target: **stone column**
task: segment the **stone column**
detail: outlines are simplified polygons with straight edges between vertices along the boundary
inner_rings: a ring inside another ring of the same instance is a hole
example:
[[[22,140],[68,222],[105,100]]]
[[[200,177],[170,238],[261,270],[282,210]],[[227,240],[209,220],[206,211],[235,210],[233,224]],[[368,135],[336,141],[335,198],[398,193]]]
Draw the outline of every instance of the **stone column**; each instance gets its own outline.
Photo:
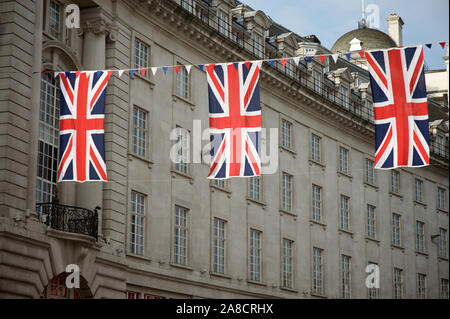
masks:
[[[34,33],[33,50],[32,71],[37,73],[32,74],[31,110],[29,124],[30,122],[29,157],[28,176],[27,199],[27,211],[35,213],[36,197],[37,162],[38,154],[39,117],[40,105],[41,72],[42,66],[42,43],[43,21],[43,1],[35,1]]]

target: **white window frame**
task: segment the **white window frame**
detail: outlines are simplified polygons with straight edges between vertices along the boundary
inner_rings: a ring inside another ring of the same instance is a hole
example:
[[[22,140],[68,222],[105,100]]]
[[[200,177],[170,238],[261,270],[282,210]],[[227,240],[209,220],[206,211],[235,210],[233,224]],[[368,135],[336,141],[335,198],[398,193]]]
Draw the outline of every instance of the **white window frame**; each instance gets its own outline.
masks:
[[[346,148],[342,146],[339,146],[338,151],[339,149],[339,172],[341,172],[347,174],[349,173],[349,155],[350,151]]]
[[[425,223],[421,221],[417,220],[416,221],[416,251],[419,252],[426,252],[426,246],[425,227]]]
[[[437,189],[437,208],[441,210],[445,210],[447,205],[446,204],[446,189],[442,187],[438,186]]]
[[[343,230],[350,231],[350,197],[341,194],[340,197],[340,203],[339,208],[340,206],[339,213],[339,228]]]
[[[312,69],[313,85],[313,89],[316,93],[321,94],[322,92],[322,73],[314,69],[313,71]]]
[[[402,244],[402,217],[401,215],[396,213],[392,213],[391,225],[392,227],[392,244],[400,247]]]
[[[439,230],[439,257],[446,258],[448,257],[448,233],[447,229],[440,227]]]
[[[258,33],[254,31],[252,34],[253,50],[253,54],[259,58],[264,58],[264,37]]]
[[[293,205],[294,183],[293,185],[294,181],[293,175],[290,174],[285,172],[282,172],[281,179],[282,187],[281,196],[281,209],[284,211],[291,212],[293,209]]]
[[[176,139],[175,143],[180,143],[181,140],[181,146],[178,151],[176,155],[176,161],[173,165],[175,171],[185,175],[189,175],[189,168],[188,161],[189,163],[190,141],[190,135],[188,130],[181,127],[177,125],[175,134],[177,139]]]
[[[324,250],[317,247],[313,247],[312,256],[312,272],[311,289],[313,294],[321,295],[321,296],[325,295],[324,290],[324,274],[323,270],[324,266]]]
[[[312,184],[311,191],[311,219],[314,221],[322,223],[324,219],[323,212],[323,189],[320,185]]]
[[[254,228],[250,228],[249,233],[249,277],[251,281],[262,282],[262,231]]]
[[[420,178],[415,178],[414,181],[414,197],[415,201],[419,202],[423,202],[424,198],[424,184],[423,180],[419,179]]]
[[[220,9],[219,9],[217,13],[218,21],[218,31],[223,35],[228,37],[228,31],[229,33],[228,26],[228,14],[224,11]]]
[[[417,274],[417,298],[420,299],[426,299],[427,297],[427,278],[426,274],[418,273]]]
[[[403,270],[399,268],[394,267],[393,274],[393,298],[396,299],[402,299],[403,297],[403,292],[404,288],[403,287]]]
[[[148,111],[145,110],[135,105],[133,106],[132,125],[133,129],[132,130],[132,153],[142,158],[147,158],[147,144],[148,130],[147,125]]]
[[[310,149],[311,153],[311,160],[320,163],[322,162],[322,156],[321,151],[322,139],[323,138],[318,135],[313,133],[311,133],[311,137],[310,141],[311,145]]]
[[[294,241],[287,238],[282,238],[282,254],[281,258],[282,262],[281,266],[282,272],[282,287],[290,289],[294,289],[294,268],[293,270],[294,264]]]
[[[375,185],[375,180],[376,182],[375,175],[374,162],[372,159],[366,158],[365,159],[364,168],[365,173],[364,178],[365,182],[372,185]]]
[[[189,100],[190,96],[190,77],[185,67],[182,63],[178,62],[177,65],[181,66],[180,67],[177,74],[176,75],[176,95],[184,99]]]
[[[377,240],[377,224],[376,211],[376,207],[372,205],[368,204],[366,206],[366,233],[368,238]],[[371,214],[372,215],[374,216],[372,218]]]
[[[248,198],[260,202],[263,200],[262,193],[262,176],[253,176],[248,179]]]
[[[441,299],[449,299],[449,279],[443,278],[441,278],[440,283],[440,295]]]
[[[227,221],[216,217],[213,220],[213,251],[212,255],[213,259],[212,263],[213,272],[219,274],[227,274]]]
[[[130,238],[129,245],[130,253],[137,255],[144,255],[145,251],[145,237],[146,212],[146,195],[133,190],[132,189],[130,197]],[[140,237],[141,243],[139,240]]]
[[[173,228],[173,252],[172,256],[174,264],[186,266],[189,264],[189,221],[189,213],[190,213],[189,209],[178,205],[174,205]],[[184,255],[182,251],[184,247]]]
[[[292,149],[292,144],[293,146],[292,139],[292,130],[293,126],[292,122],[289,121],[283,118],[281,120],[281,135],[280,133],[281,139],[281,146],[288,149]]]
[[[63,35],[65,31],[63,20],[65,15],[63,11],[64,7],[64,6],[61,2],[53,0],[49,0],[48,2],[47,0],[46,19],[46,30],[48,34],[49,35],[55,39],[61,41],[63,41]],[[51,12],[52,8],[52,4],[59,6],[59,8],[56,12],[58,13],[57,21],[57,30],[58,34],[55,34],[54,28],[52,26],[50,20],[52,16]]]
[[[150,64],[150,45],[148,44],[140,38],[135,36],[134,41],[134,50],[133,54],[134,60],[134,64],[133,62],[134,67],[137,71],[135,72],[140,76],[142,76],[140,70],[140,69],[144,68],[148,68]],[[149,76],[149,70],[146,70],[145,76],[143,77],[148,78]]]
[[[341,297],[346,299],[351,298],[351,257],[346,255],[341,254]]]
[[[400,171],[396,170],[391,170],[390,173],[390,189],[392,193],[400,194]]]

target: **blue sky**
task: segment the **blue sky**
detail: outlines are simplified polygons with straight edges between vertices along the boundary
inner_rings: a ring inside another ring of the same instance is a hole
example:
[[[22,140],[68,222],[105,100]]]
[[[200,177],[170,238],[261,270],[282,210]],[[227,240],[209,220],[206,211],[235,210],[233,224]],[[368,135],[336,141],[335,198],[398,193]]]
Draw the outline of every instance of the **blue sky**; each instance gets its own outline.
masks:
[[[361,17],[361,0],[317,0],[313,1],[299,0],[240,0],[257,10],[262,10],[275,21],[302,36],[314,34],[321,40],[322,45],[330,49],[336,40],[347,31],[357,28],[357,24]],[[425,60],[430,69],[442,69],[446,67],[442,58],[446,53],[437,42],[449,40],[449,0],[366,0],[364,5],[375,4],[380,8],[380,30],[387,33],[387,26],[386,17],[391,13],[396,13],[401,16],[404,22],[403,31],[403,45],[412,45],[433,42],[433,46],[430,50],[424,46]]]

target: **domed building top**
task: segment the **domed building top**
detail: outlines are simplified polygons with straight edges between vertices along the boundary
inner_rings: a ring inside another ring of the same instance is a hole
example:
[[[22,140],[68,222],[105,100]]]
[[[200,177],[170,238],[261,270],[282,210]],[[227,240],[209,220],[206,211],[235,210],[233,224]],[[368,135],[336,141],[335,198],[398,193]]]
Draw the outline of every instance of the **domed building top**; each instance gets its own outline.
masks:
[[[388,49],[386,48],[397,47],[397,45],[391,37],[385,33],[376,29],[366,27],[362,27],[348,32],[341,36],[335,43],[331,49],[332,53],[343,53],[350,52],[351,41],[356,38],[361,42],[361,50]]]

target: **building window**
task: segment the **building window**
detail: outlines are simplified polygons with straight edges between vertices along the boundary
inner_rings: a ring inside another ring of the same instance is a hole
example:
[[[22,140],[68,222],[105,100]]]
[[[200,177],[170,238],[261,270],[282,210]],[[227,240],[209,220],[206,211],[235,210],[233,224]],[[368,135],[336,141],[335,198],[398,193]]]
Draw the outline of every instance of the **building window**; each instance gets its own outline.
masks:
[[[395,170],[391,170],[390,174],[391,176],[391,192],[395,193],[399,193],[400,183],[400,172]]]
[[[374,120],[374,112],[372,102],[366,99],[365,101],[365,105],[367,110],[367,118],[369,122],[373,122]]]
[[[446,156],[445,151],[445,139],[444,137],[440,135],[436,135],[435,139],[435,143],[436,147],[435,150],[436,154],[441,156],[444,157]]]
[[[377,299],[378,297],[378,289],[380,288],[373,287],[371,288],[367,288],[368,294],[368,299]],[[369,262],[370,265],[374,265],[374,266],[378,267],[378,265],[377,263]]]
[[[315,70],[314,69],[312,73],[313,77],[314,91],[320,94],[322,93],[322,84],[321,77],[322,77],[321,73]]]
[[[145,195],[132,191],[131,194],[131,218],[130,227],[131,225],[130,234],[130,251],[134,254],[143,255],[144,249],[144,229],[145,207]]]
[[[349,222],[350,218],[349,207],[349,197],[342,195],[340,197],[340,229],[347,230],[351,229],[350,228]]]
[[[178,72],[176,76],[176,94],[181,97],[187,99],[188,99],[189,95],[189,80],[187,71],[184,67],[180,67]]]
[[[255,281],[260,281],[261,279],[261,232],[257,230],[250,229],[250,240],[249,245],[250,259],[249,263],[250,269],[250,280]]]
[[[60,90],[56,80],[50,74],[43,74],[41,81],[41,91],[39,121],[38,156],[37,178],[36,187],[36,203],[51,202],[55,191],[57,178],[57,169],[59,153],[59,126],[60,104]]]
[[[322,187],[313,184],[312,187],[312,220],[320,222],[322,221]]]
[[[416,222],[416,250],[419,252],[425,252],[425,225],[423,222],[417,221]]]
[[[288,239],[283,239],[282,260],[282,283],[283,287],[288,288],[293,288],[293,241],[292,241]]]
[[[218,13],[218,31],[222,34],[226,36],[228,36],[228,17],[226,13],[221,10],[219,10]]]
[[[249,194],[248,192],[249,198],[250,198],[257,201],[261,201],[261,177],[259,176],[253,176],[248,179],[249,187]]]
[[[320,150],[321,146],[321,138],[318,136],[314,134],[312,134],[311,137],[311,159],[317,162],[320,162],[321,160],[321,154]]]
[[[264,56],[264,53],[263,38],[258,34],[254,32],[253,32],[252,36],[253,42],[253,54],[258,57],[261,58],[265,57]]]
[[[291,135],[292,137],[292,123],[289,122],[283,119],[282,118],[281,129],[281,142],[282,146],[290,149],[292,146]]]
[[[437,190],[437,208],[440,209],[445,209],[446,207],[446,200],[445,202],[446,196],[446,191],[444,188],[438,187]]]
[[[324,294],[323,287],[323,250],[319,248],[314,247],[313,250],[313,267],[312,272],[313,270],[312,279],[312,292],[315,294],[322,295]]]
[[[449,299],[449,280],[447,279],[441,279],[441,283],[440,287],[441,293],[441,299]]]
[[[348,89],[346,87],[340,86],[339,93],[340,91],[341,102],[340,100],[341,106],[342,106],[347,109],[349,108],[349,98]]]
[[[426,299],[427,291],[426,275],[418,273],[417,276],[417,295],[418,299]]]
[[[54,276],[51,280],[50,285],[50,289],[49,293],[51,296],[63,298],[68,298],[69,293],[67,286],[65,282],[67,277],[64,275],[60,275],[58,276]]]
[[[214,178],[213,183],[216,187],[222,188],[224,189],[226,185],[226,181],[223,179],[215,179]]]
[[[147,113],[139,108],[135,107],[133,109],[133,128],[132,147],[133,153],[139,156],[144,157],[146,156],[146,145],[147,131],[146,127],[147,117]]]
[[[421,202],[423,202],[423,181],[418,179],[415,179],[415,200]]]
[[[367,234],[368,238],[375,239],[376,239],[376,224],[375,207],[370,205],[367,205]]]
[[[186,174],[188,173],[188,168],[187,164],[189,153],[189,135],[188,131],[182,128],[178,127],[176,129],[176,139],[177,137],[176,143],[178,146],[177,151],[175,155],[176,159],[175,160],[175,170],[181,173]]]
[[[187,245],[188,241],[188,210],[179,206],[175,206],[174,223],[174,264],[187,265],[188,247]]]
[[[223,220],[214,217],[214,230],[213,235],[214,233],[213,250],[213,271],[216,273],[225,274],[226,258],[226,222]]]
[[[342,147],[339,147],[339,171],[344,173],[348,173],[348,155],[349,151],[346,149]]]
[[[395,245],[400,246],[401,244],[401,217],[399,214],[393,213],[392,216],[392,243]]]
[[[350,298],[351,296],[351,259],[350,257],[345,255],[341,255],[341,281],[342,279],[341,286],[341,297],[344,298]]]
[[[370,160],[371,159],[366,159],[365,162],[365,182],[370,184],[374,184],[375,180],[374,175],[374,161]]]
[[[291,211],[292,209],[292,186],[293,176],[283,172],[282,177],[282,209],[286,211]]]
[[[447,230],[442,228],[440,228],[439,233],[439,253],[440,257],[444,257],[445,258],[447,257],[448,243],[448,239]]]
[[[192,12],[192,6],[190,2],[190,0],[181,0],[181,2],[182,8],[190,12]]]
[[[140,292],[128,291],[127,292],[127,299],[142,299],[142,294]]]
[[[402,269],[396,268],[394,268],[394,275],[393,273],[394,278],[393,282],[394,286],[394,299],[401,299],[403,296],[403,273]]]
[[[48,28],[49,34],[57,39],[60,39],[61,33],[61,5],[57,2],[52,0],[49,2],[48,23]]]
[[[149,46],[148,46],[141,41],[137,39],[135,39],[135,59],[134,68],[139,69],[143,68],[147,68],[149,65]]]

